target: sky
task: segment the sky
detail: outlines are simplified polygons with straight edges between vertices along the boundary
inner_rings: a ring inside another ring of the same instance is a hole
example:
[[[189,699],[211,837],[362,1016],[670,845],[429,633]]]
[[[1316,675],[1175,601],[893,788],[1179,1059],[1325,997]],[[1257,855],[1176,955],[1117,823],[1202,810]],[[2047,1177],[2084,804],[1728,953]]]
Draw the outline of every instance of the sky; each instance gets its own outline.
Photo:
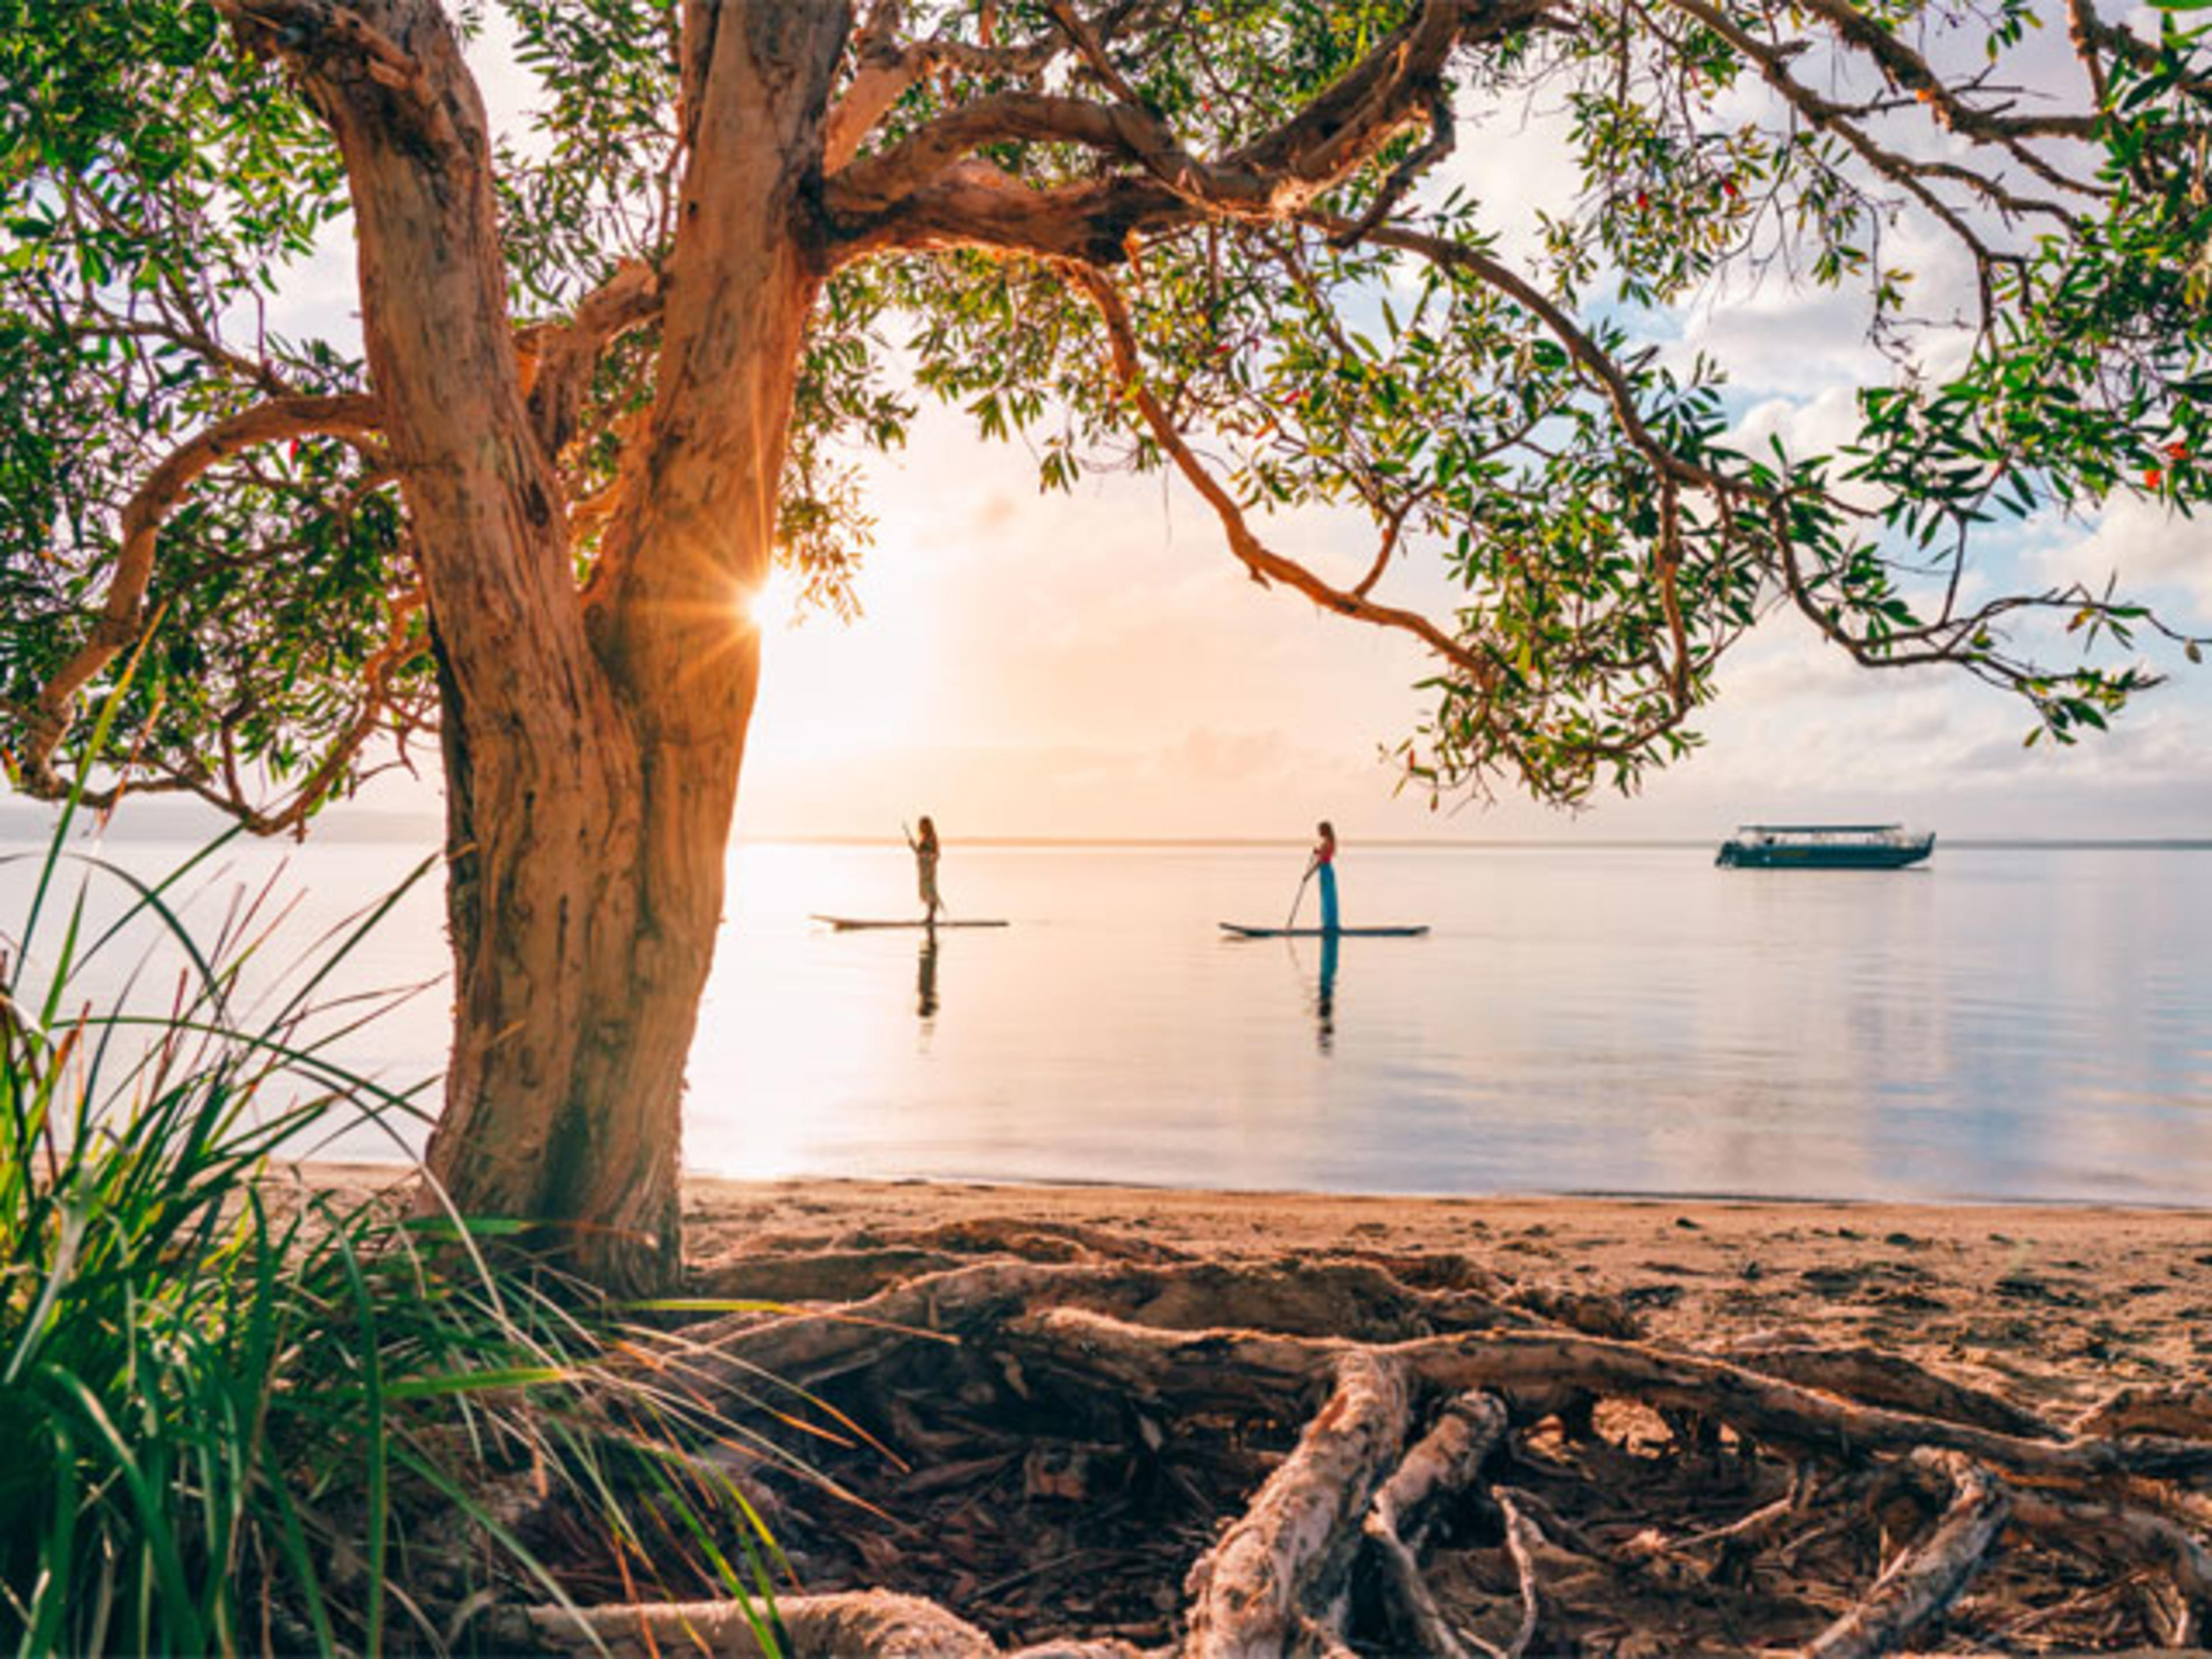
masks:
[[[1297,837],[1326,816],[1346,838],[1705,838],[1746,820],[1899,819],[1954,836],[2185,836],[2212,834],[2212,674],[2147,696],[2112,735],[2071,749],[2023,748],[2027,708],[1960,675],[1858,670],[1791,617],[1765,623],[1723,666],[1720,698],[1698,724],[1708,744],[1629,799],[1610,795],[1571,816],[1506,796],[1490,805],[1401,791],[1387,755],[1421,717],[1423,654],[1410,641],[1322,615],[1298,596],[1259,588],[1229,556],[1211,514],[1182,484],[1160,477],[1091,476],[1071,495],[1039,495],[1033,458],[1019,442],[987,442],[961,416],[926,405],[904,453],[868,465],[878,538],[859,588],[864,613],[850,625],[823,614],[787,627],[772,614],[737,822],[742,836],[884,836],[926,811],[947,837]],[[1680,357],[1706,349],[1728,364],[1738,435],[1809,446],[1849,428],[1851,386],[1875,366],[1853,301],[1769,290],[1714,295],[1669,319]],[[2134,502],[2087,522],[2033,520],[2009,537],[1994,568],[2033,586],[2116,572],[2184,626],[2212,629],[2212,531]],[[1471,126],[1436,187],[1471,190],[1510,251],[1531,234],[1535,209],[1574,188],[1550,114],[1511,109]],[[352,333],[349,251],[342,228],[283,296],[283,322],[341,337]],[[1349,579],[1365,565],[1369,544],[1337,525],[1272,526],[1287,549]],[[495,118],[518,131],[529,90],[494,27],[473,50]],[[373,787],[361,806],[389,811],[433,807],[427,784]]]

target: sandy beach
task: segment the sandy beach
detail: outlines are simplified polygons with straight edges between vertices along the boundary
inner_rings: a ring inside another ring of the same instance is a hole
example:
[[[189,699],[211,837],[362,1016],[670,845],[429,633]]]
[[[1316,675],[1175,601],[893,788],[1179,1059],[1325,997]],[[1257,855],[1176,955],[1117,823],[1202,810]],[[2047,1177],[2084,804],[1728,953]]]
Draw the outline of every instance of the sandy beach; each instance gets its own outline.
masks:
[[[1016,1220],[1128,1231],[1191,1254],[1251,1260],[1345,1252],[1462,1255],[1514,1279],[1612,1292],[1639,1311],[1652,1339],[1700,1346],[1766,1331],[1800,1331],[1826,1344],[1863,1343],[1905,1352],[2060,1416],[2121,1384],[2182,1381],[2212,1364],[2212,1212],[2087,1206],[1934,1206],[1591,1197],[1400,1198],[1171,1189],[815,1180],[755,1182],[696,1176],[687,1184],[687,1253],[699,1265],[778,1249],[851,1245],[961,1221]]]
[[[1614,1294],[1636,1310],[1652,1340],[1705,1348],[1765,1334],[1798,1334],[1826,1345],[1863,1344],[1905,1353],[2061,1419],[2123,1385],[2184,1382],[2212,1365],[2212,1210],[2085,1206],[1930,1205],[1595,1196],[1413,1197],[813,1178],[757,1182],[695,1175],[685,1186],[687,1260],[702,1273],[734,1261],[830,1249],[861,1249],[944,1228],[989,1221],[1125,1233],[1189,1255],[1253,1261],[1340,1255],[1458,1255],[1515,1281]],[[314,1182],[366,1194],[404,1177],[390,1165],[322,1164],[311,1168]]]
[[[1547,1638],[1528,1651],[1618,1656],[1791,1651],[1837,1620],[1890,1618],[1912,1650],[1956,1654],[2126,1652],[2202,1639],[2187,1596],[2177,1601],[2160,1548],[2182,1549],[2176,1583],[2197,1583],[2206,1559],[2149,1513],[2160,1509],[2193,1529],[2203,1500],[2182,1488],[2060,1478],[2110,1512],[2014,1486],[2018,1536],[1909,1626],[1875,1588],[1910,1550],[1937,1547],[1947,1452],[1914,1475],[1849,1450],[1885,1405],[1930,1435],[2033,1472],[2112,1435],[2204,1436],[2203,1374],[2212,1349],[2212,1213],[2196,1210],[1591,1197],[1426,1198],[817,1179],[759,1182],[694,1177],[684,1189],[688,1267],[694,1291],[823,1310],[728,1314],[707,1341],[814,1389],[807,1457],[834,1477],[835,1495],[761,1462],[752,1484],[810,1594],[890,1590],[974,1622],[977,1652],[1076,1638],[1148,1652],[1184,1627],[1183,1583],[1261,1482],[1284,1480],[1301,1415],[1266,1382],[1267,1331],[1448,1347],[1456,1329],[1521,1331],[1572,1368],[1602,1350],[1778,1380],[1784,1413],[1832,1416],[1830,1443],[1719,1398],[1740,1385],[1708,1369],[1685,1387],[1604,1389],[1593,1420],[1565,1394],[1510,1390],[1520,1431],[1502,1502],[1537,1506],[1544,1532],[1518,1583],[1486,1504],[1430,1551],[1425,1572],[1448,1616],[1500,1646],[1539,1608]],[[1085,1352],[1082,1328],[1035,1323],[1036,1307],[1064,1299],[1116,1312],[1155,1353],[1128,1374]],[[311,1182],[363,1195],[394,1182],[389,1168],[316,1165]],[[1170,1405],[1141,1377],[1178,1340],[1199,1341]],[[1123,1437],[1161,1407],[1154,1454]],[[1431,1650],[1399,1625],[1402,1644],[1357,1644],[1364,1654]],[[2131,1543],[2099,1517],[2125,1516]],[[912,1342],[917,1325],[955,1337]]]

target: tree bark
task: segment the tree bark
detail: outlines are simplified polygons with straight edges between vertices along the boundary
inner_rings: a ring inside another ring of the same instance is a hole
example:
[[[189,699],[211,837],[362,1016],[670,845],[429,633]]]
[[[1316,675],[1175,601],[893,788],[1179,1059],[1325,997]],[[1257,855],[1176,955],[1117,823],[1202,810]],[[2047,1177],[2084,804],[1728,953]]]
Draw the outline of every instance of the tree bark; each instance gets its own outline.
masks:
[[[844,6],[701,0],[694,21],[692,150],[665,282],[664,335],[655,401],[645,438],[629,457],[591,590],[580,597],[558,473],[530,417],[506,290],[485,113],[450,26],[434,0],[383,0],[353,13],[377,41],[373,62],[300,31],[262,41],[292,62],[344,149],[357,224],[365,345],[412,521],[437,642],[448,789],[449,917],[456,974],[455,1036],[428,1166],[458,1210],[542,1223],[535,1243],[584,1277],[619,1293],[665,1285],[678,1265],[678,1189],[684,1068],[721,915],[724,859],[760,660],[744,600],[768,574],[794,379],[820,269],[809,223],[828,91],[848,22]]]
[[[612,1014],[602,1042],[580,1058],[574,1131],[563,1139],[554,1178],[570,1213],[648,1235],[649,1261],[631,1261],[619,1241],[579,1241],[586,1272],[603,1284],[666,1283],[678,1268],[678,1199],[682,1080],[721,919],[727,843],[760,664],[760,635],[745,607],[770,570],[793,389],[822,268],[811,246],[806,204],[818,179],[820,131],[847,21],[841,5],[793,7],[755,0],[722,8],[698,46],[707,54],[675,244],[668,264],[656,400],[643,439],[629,456],[585,609],[592,645],[639,742],[638,844],[628,894],[635,918],[630,945],[598,989]]]

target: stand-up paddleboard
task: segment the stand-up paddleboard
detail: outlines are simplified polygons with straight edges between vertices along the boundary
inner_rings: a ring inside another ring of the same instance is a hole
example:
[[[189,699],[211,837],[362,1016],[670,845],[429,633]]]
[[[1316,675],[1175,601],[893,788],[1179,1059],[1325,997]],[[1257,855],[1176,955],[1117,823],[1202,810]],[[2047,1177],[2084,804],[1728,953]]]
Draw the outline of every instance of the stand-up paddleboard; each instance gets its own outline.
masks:
[[[1430,930],[1426,925],[1352,927],[1334,928],[1250,926],[1224,922],[1218,925],[1230,934],[1243,939],[1277,938],[1414,937],[1426,934]]]
[[[928,929],[933,924],[924,919],[872,919],[844,917],[816,913],[811,918],[841,931],[880,929]],[[940,918],[933,925],[938,930],[957,928],[997,928],[1011,925],[1005,919],[952,919]]]

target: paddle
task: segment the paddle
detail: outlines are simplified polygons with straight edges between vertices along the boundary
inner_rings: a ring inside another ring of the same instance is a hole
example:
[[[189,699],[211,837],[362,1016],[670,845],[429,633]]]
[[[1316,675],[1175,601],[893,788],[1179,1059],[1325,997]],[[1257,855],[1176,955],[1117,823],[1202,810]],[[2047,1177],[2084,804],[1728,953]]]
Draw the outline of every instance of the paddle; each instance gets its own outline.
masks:
[[[1310,863],[1308,869],[1302,877],[1290,911],[1284,925],[1285,932],[1292,927],[1306,887],[1313,874],[1315,866]]]

